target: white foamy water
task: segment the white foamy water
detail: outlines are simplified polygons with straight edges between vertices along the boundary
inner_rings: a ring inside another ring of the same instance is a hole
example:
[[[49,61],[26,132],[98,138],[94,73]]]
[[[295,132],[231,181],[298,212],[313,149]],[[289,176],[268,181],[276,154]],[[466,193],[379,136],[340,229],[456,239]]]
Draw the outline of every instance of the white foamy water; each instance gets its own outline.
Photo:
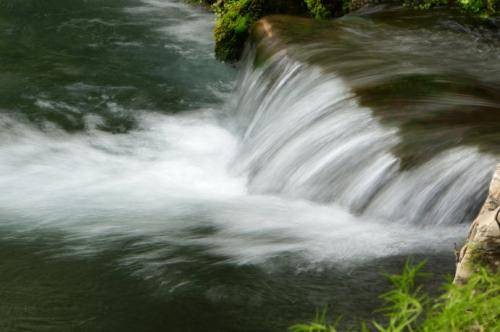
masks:
[[[402,169],[393,149],[401,140],[397,129],[383,126],[374,118],[370,109],[362,106],[343,80],[337,76],[293,60],[280,53],[255,71],[251,57],[243,70],[238,89],[228,100],[227,112],[212,109],[194,110],[178,115],[166,115],[130,110],[112,103],[107,106],[114,111],[135,114],[139,127],[125,134],[112,134],[96,129],[102,120],[96,116],[87,116],[87,130],[70,134],[48,125],[42,130],[8,116],[0,117],[0,236],[32,240],[46,234],[56,234],[62,245],[57,253],[83,255],[126,247],[119,263],[135,267],[139,273],[154,274],[173,260],[193,259],[177,252],[176,248],[195,248],[237,264],[258,263],[289,254],[310,263],[351,263],[397,255],[450,250],[464,236],[467,225],[459,223],[469,217],[481,199],[495,159],[470,146],[437,153],[428,161],[411,169]],[[171,43],[166,46],[191,52],[211,44],[209,27],[212,23],[203,15],[180,3],[168,1],[143,1],[144,6],[127,8],[129,15],[152,15],[154,20],[162,20],[162,13],[177,10],[180,14],[156,31],[190,45]],[[39,99],[34,103],[42,109],[58,108],[77,113],[80,109],[49,99]],[[93,86],[83,84],[71,88],[88,89]]]
[[[64,233],[68,244],[77,248],[79,254],[89,253],[104,247],[112,247],[124,239],[141,239],[140,243],[163,244],[165,253],[155,248],[136,257],[138,261],[147,257],[160,265],[172,246],[195,246],[238,263],[258,263],[285,253],[292,253],[312,261],[350,262],[422,250],[444,249],[463,231],[463,227],[419,229],[396,224],[390,225],[387,221],[355,217],[336,205],[324,206],[301,200],[291,200],[277,197],[248,194],[244,177],[231,175],[229,171],[231,162],[237,154],[237,138],[218,124],[211,110],[178,116],[142,115],[140,129],[124,135],[112,135],[90,128],[86,133],[71,135],[53,129],[49,132],[38,130],[7,118],[1,118],[0,185],[3,189],[0,198],[0,214],[3,235],[35,238],[39,231]],[[208,234],[198,234],[194,229],[213,228]],[[124,261],[135,260],[132,255]]]
[[[236,108],[236,131],[243,136],[236,164],[237,170],[249,175],[248,187],[251,192],[275,194],[292,198],[303,198],[324,204],[336,203],[355,213],[399,223],[424,226],[437,224],[452,225],[471,220],[482,202],[496,162],[496,157],[481,152],[474,146],[464,146],[436,152],[430,160],[408,169],[402,169],[399,157],[392,151],[402,142],[397,127],[382,126],[374,117],[371,109],[360,105],[357,96],[353,94],[341,78],[331,73],[324,72],[318,67],[304,64],[288,57],[285,51],[281,51],[268,60],[261,68],[254,70],[251,53],[247,68],[240,80],[240,93]],[[436,147],[429,146],[430,151]]]
[[[158,29],[159,32],[168,36],[181,42],[191,42],[201,45],[205,47],[209,47],[213,45],[212,31],[215,20],[213,14],[200,8],[195,8],[181,1],[142,0],[140,1],[143,5],[126,8],[126,12],[141,17],[141,16],[148,20],[156,20],[163,21],[164,26]]]

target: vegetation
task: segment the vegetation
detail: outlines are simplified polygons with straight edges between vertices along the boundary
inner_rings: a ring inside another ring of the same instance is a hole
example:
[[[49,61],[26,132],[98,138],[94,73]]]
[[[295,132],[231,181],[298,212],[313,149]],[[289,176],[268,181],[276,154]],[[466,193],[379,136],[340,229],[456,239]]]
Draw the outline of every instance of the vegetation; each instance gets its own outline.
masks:
[[[350,0],[243,0],[219,0],[214,3],[213,0],[198,0],[212,7],[217,16],[216,26],[214,31],[216,44],[215,49],[216,56],[221,60],[231,62],[240,59],[244,44],[249,34],[250,26],[256,21],[266,15],[279,14],[286,14],[308,16],[318,19],[325,19],[341,15],[349,10]]]
[[[266,15],[279,14],[308,15],[307,7],[304,0],[219,0],[211,5],[217,16],[216,26],[214,32],[216,45],[215,50],[216,56],[221,60],[230,62],[237,61],[240,57],[243,50],[244,44],[249,34],[251,24]],[[318,15],[327,15],[321,12],[320,6],[317,5],[312,9],[318,12]],[[321,4],[321,0],[306,0]],[[205,0],[208,5],[210,1]]]
[[[287,14],[308,16],[318,19],[325,19],[342,15],[372,0],[191,0],[211,7],[215,12],[217,16],[215,31],[215,52],[218,59],[230,62],[237,61],[241,56],[252,23],[266,15],[277,14]],[[422,10],[445,6],[456,8],[466,13],[482,17],[486,17],[496,14],[500,5],[500,0],[399,0],[407,7]]]
[[[436,7],[446,6],[454,8],[457,8],[461,11],[473,15],[477,16],[486,17],[496,14],[500,5],[500,0],[431,0],[404,0],[403,3],[405,5],[412,8],[424,10],[430,9]]]
[[[496,9],[500,4],[499,0],[458,0],[457,3],[458,7],[464,11],[473,14],[485,16],[489,16],[496,13]]]
[[[330,17],[331,16],[331,12],[326,8],[322,1],[323,0],[304,0],[310,13],[313,18],[318,19],[326,19]]]
[[[250,8],[251,0],[236,0],[225,2],[219,1],[214,5],[214,9],[218,17],[215,28],[214,33],[216,44],[215,52],[217,57],[220,59],[228,61],[234,61],[239,58],[245,42],[247,38],[250,25],[256,18],[254,17],[255,13],[252,16]]]
[[[421,287],[416,284],[417,277],[422,276],[423,263],[415,265],[407,263],[401,275],[392,275],[388,277],[394,289],[381,296],[385,303],[385,307],[381,309],[385,314],[387,320],[383,323],[374,321],[369,323],[362,323],[359,331],[369,331],[368,326],[373,327],[376,331],[385,332],[451,332],[474,331],[500,331],[500,274],[491,272],[484,268],[477,268],[475,273],[471,277],[466,285],[460,286],[455,285],[448,281],[445,285],[445,291],[441,296],[433,298],[423,292]],[[290,328],[290,332],[336,332],[337,323],[327,324],[324,314],[317,316],[311,323],[295,325]]]

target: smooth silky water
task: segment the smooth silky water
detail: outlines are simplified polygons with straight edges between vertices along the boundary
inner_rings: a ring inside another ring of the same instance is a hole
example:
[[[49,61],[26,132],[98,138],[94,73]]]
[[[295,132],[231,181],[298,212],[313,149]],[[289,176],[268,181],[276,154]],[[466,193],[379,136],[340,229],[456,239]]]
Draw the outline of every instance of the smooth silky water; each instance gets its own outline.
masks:
[[[453,246],[465,237],[468,222],[477,211],[498,156],[499,128],[498,82],[500,74],[498,38],[490,30],[478,32],[447,17],[427,17],[428,22],[444,22],[449,29],[442,31],[428,23],[415,27],[416,22],[386,18],[384,12],[312,26],[310,21],[290,21],[297,31],[282,31],[287,48],[273,47],[273,38],[263,39],[257,47],[250,47],[239,70],[215,61],[212,49],[213,15],[174,0],[6,1],[0,2],[0,331],[282,331],[294,322],[307,321],[326,306],[331,316],[342,315],[345,328],[358,319],[369,318],[379,303],[378,295],[389,287],[381,272],[398,273],[407,257],[428,258],[428,270],[434,273],[425,283],[432,290],[454,269]],[[475,41],[469,48],[452,46],[470,39]],[[436,40],[421,42],[431,31]]]

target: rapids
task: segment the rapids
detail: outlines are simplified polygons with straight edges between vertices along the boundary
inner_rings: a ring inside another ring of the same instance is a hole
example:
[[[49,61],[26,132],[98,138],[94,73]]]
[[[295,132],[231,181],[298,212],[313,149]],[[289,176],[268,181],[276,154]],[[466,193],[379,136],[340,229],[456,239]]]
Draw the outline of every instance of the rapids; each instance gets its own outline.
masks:
[[[428,286],[453,269],[453,245],[464,238],[469,220],[477,212],[498,155],[498,123],[461,125],[461,138],[447,145],[438,140],[414,143],[414,133],[430,134],[415,114],[397,115],[398,122],[388,123],[391,111],[434,104],[441,112],[451,112],[448,106],[470,100],[468,111],[476,106],[498,118],[499,106],[489,92],[499,79],[499,62],[490,62],[490,76],[475,75],[478,88],[463,93],[441,82],[433,60],[449,53],[448,44],[421,58],[419,41],[409,43],[399,54],[414,54],[412,71],[390,56],[382,67],[392,75],[374,75],[374,59],[395,48],[387,38],[364,55],[358,48],[366,39],[359,27],[370,26],[375,32],[412,42],[435,27],[410,28],[378,23],[391,18],[349,17],[339,20],[342,30],[333,39],[346,41],[332,48],[328,34],[307,44],[296,31],[280,33],[286,46],[274,48],[274,40],[262,39],[249,46],[239,71],[214,60],[211,35],[213,15],[175,0],[76,1],[66,8],[66,2],[53,0],[44,5],[36,1],[6,1],[0,13],[0,85],[0,329],[13,331],[43,327],[47,330],[256,331],[282,330],[294,322],[310,318],[316,309],[329,304],[334,313],[348,315],[346,325],[357,317],[366,317],[378,302],[376,297],[385,287],[380,271],[397,272],[408,255],[429,259],[429,268],[437,274]],[[392,104],[371,89],[416,72],[426,77],[423,84],[439,85],[424,102]],[[441,35],[442,40],[475,36],[478,47],[453,53],[455,64],[484,54],[485,44],[472,32],[456,29]],[[457,129],[444,122],[431,130],[452,137]],[[490,42],[489,56],[500,57],[498,43]],[[266,58],[259,63],[262,44],[269,48]],[[338,55],[352,50],[353,63]],[[323,26],[316,31],[330,31],[339,27]]]

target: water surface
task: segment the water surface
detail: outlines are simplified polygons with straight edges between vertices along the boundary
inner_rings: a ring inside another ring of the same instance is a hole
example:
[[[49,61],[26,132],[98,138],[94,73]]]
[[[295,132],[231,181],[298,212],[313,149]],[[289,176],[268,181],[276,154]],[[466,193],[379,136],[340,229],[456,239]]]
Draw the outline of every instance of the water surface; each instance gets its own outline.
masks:
[[[215,61],[211,34],[213,15],[174,0],[50,1],[3,1],[0,8],[0,329],[8,331],[281,331],[293,323],[310,319],[316,310],[328,306],[332,315],[343,315],[344,327],[369,316],[379,303],[377,296],[388,287],[381,272],[398,272],[408,256],[429,259],[428,268],[436,273],[425,285],[434,290],[444,274],[454,271],[452,247],[465,236],[467,218],[477,211],[498,152],[466,141],[445,148],[428,143],[427,158],[407,166],[396,148],[405,138],[402,125],[385,122],[376,105],[364,99],[365,95],[344,70],[346,63],[342,58],[327,65],[309,57],[275,55],[256,68],[253,50],[238,70]],[[368,57],[360,60],[359,72],[366,73]],[[495,79],[476,78],[485,84]],[[326,47],[331,37],[324,37]]]

